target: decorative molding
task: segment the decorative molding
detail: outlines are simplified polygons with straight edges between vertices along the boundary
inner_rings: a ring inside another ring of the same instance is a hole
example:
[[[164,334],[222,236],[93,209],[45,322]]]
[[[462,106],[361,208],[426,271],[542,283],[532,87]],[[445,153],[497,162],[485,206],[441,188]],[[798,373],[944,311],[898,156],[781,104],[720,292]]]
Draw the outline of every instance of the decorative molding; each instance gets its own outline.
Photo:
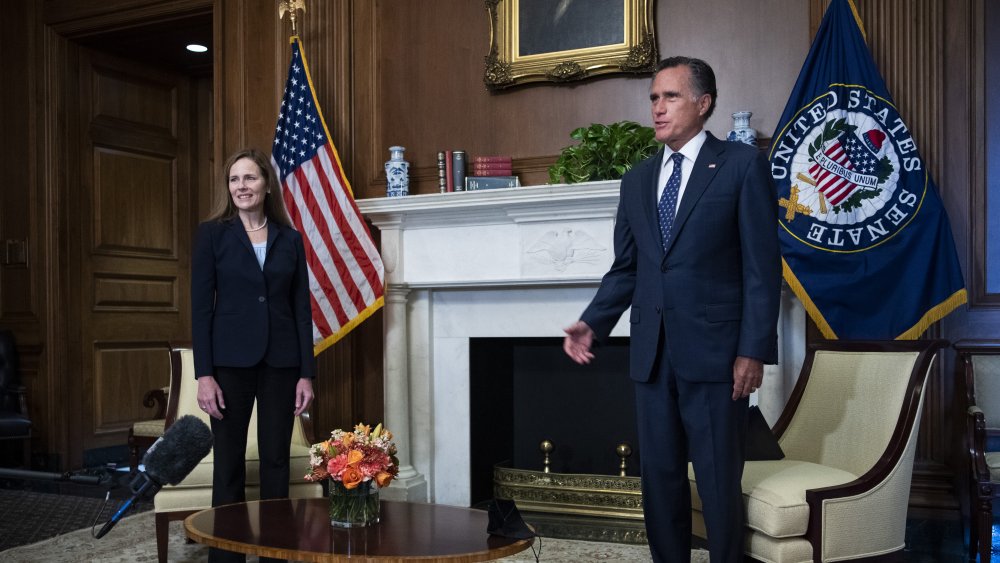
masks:
[[[540,536],[588,541],[608,542],[638,545],[644,545],[648,543],[646,531],[643,523],[638,521],[603,518],[583,517],[549,514],[538,512],[522,511],[522,516],[535,530]]]
[[[989,181],[987,168],[1000,169],[995,163],[991,168],[990,160],[999,158],[995,150],[988,156],[986,152],[987,138],[986,131],[988,127],[986,108],[989,98],[995,105],[1000,106],[1000,99],[994,91],[987,92],[986,71],[987,41],[995,46],[1000,40],[1000,34],[986,22],[985,0],[973,0],[966,8],[969,14],[967,27],[958,31],[971,38],[967,51],[963,53],[966,65],[949,65],[949,78],[960,79],[964,88],[959,89],[959,104],[950,104],[957,111],[962,111],[960,118],[968,119],[967,136],[961,140],[968,155],[968,162],[965,173],[970,187],[968,197],[969,236],[970,240],[966,272],[966,281],[970,288],[970,309],[989,310],[995,313],[1000,307],[1000,293],[990,293],[987,288],[987,256]],[[995,14],[998,9],[994,3],[990,8]],[[987,33],[994,34],[987,39]],[[996,14],[992,19],[1000,19]]]
[[[619,195],[619,181],[602,181],[576,184],[549,185],[479,191],[430,194],[393,198],[375,198],[356,200],[360,211],[377,227],[427,228],[442,225],[456,226],[497,224],[551,220],[555,214],[564,219],[575,219],[601,217],[613,218]]]
[[[72,38],[161,21],[167,21],[197,14],[212,13],[214,0],[129,0],[125,2],[110,2],[99,0],[47,0],[44,4],[44,22],[58,33],[68,38]]]
[[[151,312],[176,312],[180,311],[179,294],[176,277],[170,276],[127,275],[97,272],[93,276],[94,287],[92,309],[94,311]]]
[[[564,272],[570,265],[577,263],[593,264],[599,262],[603,262],[607,255],[608,247],[598,241],[584,229],[562,228],[558,230],[547,230],[528,244],[524,250],[525,258],[545,265],[560,273]]]
[[[549,473],[496,466],[494,470],[494,493],[496,497],[515,500],[522,510],[550,513],[584,515],[641,520],[643,519],[641,481],[638,477],[603,475]]]

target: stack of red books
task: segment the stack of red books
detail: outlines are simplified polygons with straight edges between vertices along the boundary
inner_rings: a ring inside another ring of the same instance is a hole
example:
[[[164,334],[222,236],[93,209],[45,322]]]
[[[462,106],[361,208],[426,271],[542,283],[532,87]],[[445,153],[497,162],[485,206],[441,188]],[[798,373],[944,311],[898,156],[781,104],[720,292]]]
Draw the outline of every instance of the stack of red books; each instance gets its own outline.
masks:
[[[486,176],[493,177],[513,175],[511,156],[475,156],[472,161],[471,176]]]

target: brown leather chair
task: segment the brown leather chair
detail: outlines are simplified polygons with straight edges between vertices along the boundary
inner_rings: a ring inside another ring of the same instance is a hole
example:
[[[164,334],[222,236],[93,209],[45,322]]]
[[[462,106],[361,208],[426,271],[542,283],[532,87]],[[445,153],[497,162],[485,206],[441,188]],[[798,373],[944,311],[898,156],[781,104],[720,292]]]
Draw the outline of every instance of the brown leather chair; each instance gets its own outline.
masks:
[[[15,340],[13,334],[7,330],[0,330],[0,440],[21,440],[23,444],[23,464],[26,469],[31,469],[31,434],[32,424],[28,413],[25,389],[21,384],[19,369],[19,363]]]
[[[964,382],[966,398],[965,444],[967,451],[969,498],[969,561],[975,561],[978,554],[980,562],[990,562],[992,548],[993,500],[1000,497],[1000,451],[990,443],[1000,438],[1000,340],[964,340],[953,345],[957,352],[956,366],[960,382]]]

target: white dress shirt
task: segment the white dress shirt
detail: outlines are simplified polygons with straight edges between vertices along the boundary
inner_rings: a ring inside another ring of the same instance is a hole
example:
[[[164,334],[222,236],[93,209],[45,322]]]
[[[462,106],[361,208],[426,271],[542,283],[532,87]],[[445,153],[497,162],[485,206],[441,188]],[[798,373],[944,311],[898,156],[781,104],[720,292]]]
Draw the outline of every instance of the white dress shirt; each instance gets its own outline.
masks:
[[[678,152],[684,156],[682,163],[682,176],[677,198],[678,207],[681,200],[698,155],[707,138],[706,131],[702,130],[682,147]],[[656,201],[659,202],[667,182],[673,171],[673,162],[670,157],[675,153],[668,146],[664,146],[664,152],[658,179]],[[676,214],[676,207],[673,212]]]

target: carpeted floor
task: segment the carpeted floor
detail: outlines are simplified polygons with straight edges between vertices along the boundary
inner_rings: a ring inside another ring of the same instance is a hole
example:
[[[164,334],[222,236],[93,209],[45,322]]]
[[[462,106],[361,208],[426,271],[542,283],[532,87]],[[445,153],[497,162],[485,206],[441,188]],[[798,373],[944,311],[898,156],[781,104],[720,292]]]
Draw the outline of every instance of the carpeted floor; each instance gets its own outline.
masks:
[[[103,563],[123,563],[156,561],[156,551],[153,514],[148,511],[124,518],[107,536],[98,540],[91,537],[90,528],[65,534],[37,543],[23,546],[0,552],[0,560],[9,563],[64,562],[99,561]],[[556,563],[622,562],[642,562],[651,560],[647,548],[643,546],[544,538],[541,561]],[[171,523],[169,549],[169,560],[181,563],[207,562],[207,548],[199,544],[185,542],[181,521]],[[535,562],[530,550],[519,554],[500,560],[511,563],[524,563]],[[692,563],[708,563],[707,552],[693,551]],[[248,561],[256,561],[257,557],[249,557]]]
[[[96,540],[91,537],[91,528],[96,516],[98,523],[103,524],[120,505],[128,491],[120,487],[114,491],[111,503],[105,507],[103,498],[94,498],[101,492],[89,487],[66,494],[0,488],[0,562],[15,561],[156,561],[154,525],[149,501],[139,504],[137,514],[125,518],[104,538]],[[953,514],[942,517],[940,513],[912,510],[907,523],[906,544],[902,559],[910,563],[965,562],[962,522]],[[542,561],[565,561],[573,563],[596,561],[650,561],[646,546],[596,542],[570,541],[544,538]],[[206,549],[198,544],[186,544],[181,522],[173,522],[171,530],[170,561],[198,562],[206,560]],[[512,561],[533,561],[529,551]]]
[[[26,490],[0,489],[0,552],[21,545],[37,542],[61,534],[91,526],[95,521],[103,524],[121,506],[122,500],[114,498],[105,503],[104,499],[82,496],[39,492]],[[137,510],[148,510],[152,508],[151,502],[138,503]],[[0,561],[5,558],[0,554]]]
[[[93,561],[117,563],[156,561],[155,525],[150,502],[139,503],[137,509],[124,518],[102,539],[94,539],[93,534],[122,505],[121,490],[114,491],[117,497],[107,503],[101,498],[13,489],[0,489],[0,562],[70,562]],[[575,563],[619,561],[638,562],[651,560],[646,545],[629,545],[614,543],[543,538],[541,561]],[[207,547],[186,541],[181,521],[171,523],[169,549],[169,560],[184,563],[207,561]],[[512,562],[534,562],[530,550],[502,560]],[[694,552],[693,561],[708,561],[702,552]],[[256,561],[256,557],[249,557],[247,561]]]

